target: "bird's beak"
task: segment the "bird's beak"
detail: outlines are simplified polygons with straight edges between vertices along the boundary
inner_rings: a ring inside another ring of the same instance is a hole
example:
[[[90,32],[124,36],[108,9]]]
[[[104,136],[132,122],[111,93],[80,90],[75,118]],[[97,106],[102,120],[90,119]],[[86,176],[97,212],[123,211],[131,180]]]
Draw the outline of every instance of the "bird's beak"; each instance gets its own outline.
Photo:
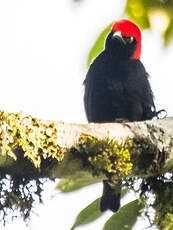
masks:
[[[121,43],[122,41],[125,46],[126,42],[126,41],[123,37],[120,31],[116,31],[114,32],[112,37],[117,39],[121,41]]]

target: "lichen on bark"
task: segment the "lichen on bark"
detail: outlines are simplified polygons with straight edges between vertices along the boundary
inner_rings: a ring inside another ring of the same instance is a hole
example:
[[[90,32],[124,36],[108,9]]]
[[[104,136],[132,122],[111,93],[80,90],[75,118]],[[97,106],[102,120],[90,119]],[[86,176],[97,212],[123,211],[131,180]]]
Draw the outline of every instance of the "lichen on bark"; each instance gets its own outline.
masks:
[[[0,146],[2,150],[2,155],[7,155],[11,157],[15,160],[17,160],[17,154],[15,154],[17,148],[17,153],[18,152],[23,152],[25,157],[31,162],[33,163],[36,168],[39,168],[43,159],[50,158],[54,158],[58,161],[62,161],[64,154],[65,149],[59,146],[58,141],[57,134],[57,130],[56,126],[54,122],[45,122],[41,120],[29,116],[23,117],[22,113],[16,114],[9,114],[4,112],[0,112]],[[22,151],[18,151],[20,149]]]

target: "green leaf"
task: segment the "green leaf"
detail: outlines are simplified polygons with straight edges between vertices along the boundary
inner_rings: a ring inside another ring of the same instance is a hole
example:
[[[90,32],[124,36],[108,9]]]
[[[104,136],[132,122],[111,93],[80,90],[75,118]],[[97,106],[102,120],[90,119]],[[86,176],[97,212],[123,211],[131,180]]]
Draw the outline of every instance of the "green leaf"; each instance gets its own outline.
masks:
[[[56,187],[58,189],[62,192],[65,193],[72,192],[82,188],[86,186],[100,182],[103,179],[101,179],[94,177],[93,177],[89,174],[83,174],[81,173],[76,176],[72,178],[64,178],[60,180]]]
[[[103,230],[131,230],[134,225],[136,222],[138,216],[140,216],[141,212],[141,211],[144,206],[140,199],[137,199],[125,205],[121,208],[120,207],[119,211],[114,214],[105,224]]]
[[[107,36],[111,29],[112,25],[112,23],[104,29],[99,36],[91,49],[88,56],[87,63],[87,67],[89,67],[94,58],[98,56],[98,54],[100,54],[104,49],[104,44],[106,36]]]
[[[77,227],[81,225],[87,224],[91,222],[92,222],[97,219],[103,214],[100,210],[100,199],[102,198],[97,198],[97,199],[81,211],[77,217],[75,222],[72,228],[70,229],[73,230]]]
[[[129,19],[130,19],[137,23],[141,29],[151,28],[151,21],[149,20],[154,20],[150,18],[151,14],[153,11],[164,12],[168,17],[170,21],[169,25],[164,34],[163,35],[164,42],[165,46],[169,45],[173,40],[173,18],[172,16],[173,12],[172,7],[173,9],[173,1],[150,0],[137,0],[139,1],[133,0],[128,0],[126,5],[125,12],[128,15]],[[158,22],[157,20],[158,26],[160,22],[161,23],[158,15]]]
[[[136,22],[141,29],[144,29],[149,27],[148,12],[148,8],[146,2],[146,0],[137,0],[139,1],[133,0],[128,0],[126,5],[125,12],[132,21]]]
[[[173,40],[173,18],[172,14],[173,16],[173,12],[172,8],[168,11],[167,11],[169,14],[170,23],[167,29],[164,34],[164,42],[165,46],[168,46]]]
[[[81,211],[77,217],[75,222],[72,228],[70,229],[72,230],[81,225],[88,224],[94,221],[104,214],[100,210],[100,202],[101,198],[99,198],[97,199]],[[121,193],[121,198],[126,195],[129,190],[130,189],[123,189]]]
[[[173,24],[172,22],[166,31],[164,35],[164,45],[167,46],[172,42],[173,38]]]

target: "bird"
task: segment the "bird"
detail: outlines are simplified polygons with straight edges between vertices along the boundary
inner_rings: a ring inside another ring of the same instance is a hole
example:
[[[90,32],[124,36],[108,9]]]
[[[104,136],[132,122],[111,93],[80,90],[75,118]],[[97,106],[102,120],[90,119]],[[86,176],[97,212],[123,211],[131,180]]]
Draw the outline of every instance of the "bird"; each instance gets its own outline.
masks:
[[[89,68],[84,81],[84,106],[88,122],[100,123],[117,122],[129,122],[149,120],[156,116],[160,112],[156,112],[156,109],[154,101],[154,97],[149,80],[149,75],[146,70],[140,59],[142,46],[141,35],[141,31],[137,24],[128,19],[121,19],[114,22],[110,31],[105,40],[105,46],[103,51],[94,59]],[[100,209],[102,212],[109,210],[115,212],[120,208],[121,188],[121,181],[117,181],[117,186],[113,186],[109,178],[103,181],[103,193],[100,204]]]

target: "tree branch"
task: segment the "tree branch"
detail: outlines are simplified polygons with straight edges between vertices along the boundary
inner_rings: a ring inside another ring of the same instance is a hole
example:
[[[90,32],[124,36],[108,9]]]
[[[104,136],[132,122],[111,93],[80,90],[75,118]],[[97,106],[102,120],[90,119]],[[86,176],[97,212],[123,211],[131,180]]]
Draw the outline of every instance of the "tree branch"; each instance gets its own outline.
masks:
[[[142,176],[151,175],[155,175],[161,172],[173,172],[173,128],[173,118],[168,118],[152,121],[124,123],[112,123],[96,124],[92,123],[88,124],[66,124],[61,122],[45,121],[30,117],[32,116],[25,117],[21,114],[8,114],[1,111],[0,134],[0,168],[6,172],[12,174],[26,175],[42,177],[46,177],[57,178],[71,176],[78,172],[89,172],[92,174],[94,168],[84,165],[83,156],[74,154],[72,150],[81,144],[80,141],[81,135],[87,135],[99,138],[98,141],[103,139],[108,138],[124,145],[128,148],[131,155],[131,161],[133,165],[130,175]],[[102,179],[106,176],[103,169],[99,172]],[[128,143],[130,137],[130,146]]]

